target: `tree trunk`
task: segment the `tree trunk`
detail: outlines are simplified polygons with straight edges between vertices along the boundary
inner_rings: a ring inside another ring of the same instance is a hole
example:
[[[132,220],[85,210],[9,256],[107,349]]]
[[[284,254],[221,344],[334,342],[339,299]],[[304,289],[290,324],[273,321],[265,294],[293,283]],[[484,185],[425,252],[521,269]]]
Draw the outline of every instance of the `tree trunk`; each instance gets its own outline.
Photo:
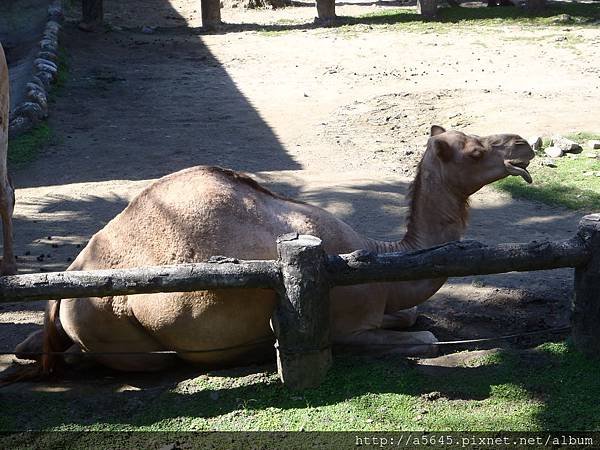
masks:
[[[218,27],[222,23],[221,18],[221,5],[220,0],[201,0],[201,5],[202,23],[202,27],[208,30],[212,30]]]
[[[336,17],[335,8],[335,0],[316,0],[317,11],[318,15],[318,22],[325,23],[329,23],[333,21]]]
[[[600,356],[600,213],[584,217],[580,223],[580,234],[591,246],[591,257],[586,264],[580,266],[575,269],[575,294],[573,302],[572,327],[573,342],[580,351],[588,355],[596,358]]]
[[[279,237],[277,243],[283,284],[283,288],[279,294],[279,302],[271,321],[277,340],[276,344],[278,372],[283,383],[288,387],[296,390],[315,387],[321,383],[331,365],[332,360],[330,342],[329,313],[329,292],[330,288],[326,265],[327,258],[320,239],[310,236],[291,234]]]
[[[90,29],[98,25],[102,24],[103,20],[103,0],[82,0],[82,24]]]
[[[545,10],[546,6],[546,0],[527,0],[527,9],[533,12],[537,12]]]
[[[434,19],[437,15],[437,0],[417,0],[417,7],[418,13],[422,15],[425,19]]]

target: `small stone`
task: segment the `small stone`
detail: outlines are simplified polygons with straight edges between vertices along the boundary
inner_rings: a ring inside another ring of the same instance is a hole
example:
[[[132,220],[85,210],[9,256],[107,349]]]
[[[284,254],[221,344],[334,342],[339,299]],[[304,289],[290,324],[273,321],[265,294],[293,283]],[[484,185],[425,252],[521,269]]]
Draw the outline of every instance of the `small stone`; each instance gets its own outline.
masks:
[[[25,132],[31,129],[34,124],[29,117],[22,116],[18,116],[11,119],[9,126],[9,133],[11,136],[15,136]]]
[[[557,166],[554,160],[550,158],[546,158],[541,161],[541,165],[547,167],[554,168],[558,167]]]
[[[53,61],[43,58],[39,57],[39,55],[38,54],[38,58],[35,59],[34,62],[35,65],[40,65],[52,67],[55,70],[59,69],[58,68],[58,67]]]
[[[156,31],[156,27],[154,26],[143,26],[142,29],[142,33],[148,34],[152,34],[153,33]]]
[[[600,149],[600,140],[589,140],[587,143],[588,147],[592,148],[593,149]]]
[[[39,104],[32,102],[25,102],[15,109],[14,114],[16,116],[22,116],[27,117],[34,123],[46,117],[42,108]]]
[[[38,90],[29,90],[26,95],[26,98],[30,101],[38,104],[41,108],[44,115],[47,116],[48,110],[47,98],[46,95]]]
[[[49,61],[55,62],[58,60],[58,56],[54,52],[44,51],[40,51],[38,54],[38,58],[43,59]]]
[[[537,151],[541,149],[543,144],[542,142],[542,138],[539,136],[534,136],[530,138],[527,141],[534,151]]]
[[[563,152],[560,148],[552,146],[551,147],[547,147],[544,151],[545,154],[553,158],[558,158],[563,156]]]
[[[45,71],[37,71],[36,75],[42,82],[45,88],[48,89],[51,85],[54,79],[54,75],[52,73]]]
[[[576,142],[558,135],[553,137],[550,145],[554,147],[558,147],[560,149],[565,153],[581,153],[584,149]]]

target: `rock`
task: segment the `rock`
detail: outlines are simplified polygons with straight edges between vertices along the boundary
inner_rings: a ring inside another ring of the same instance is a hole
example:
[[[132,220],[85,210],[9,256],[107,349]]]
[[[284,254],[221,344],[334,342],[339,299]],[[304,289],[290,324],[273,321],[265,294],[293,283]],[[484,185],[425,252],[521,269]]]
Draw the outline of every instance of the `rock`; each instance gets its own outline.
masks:
[[[544,166],[552,168],[556,168],[557,166],[554,160],[550,158],[546,158],[541,161],[541,165]]]
[[[55,39],[49,39],[45,38],[40,41],[40,47],[42,51],[55,52],[57,52],[58,44],[57,40]]]
[[[589,140],[587,143],[588,147],[592,148],[593,149],[600,149],[600,140]]]
[[[157,27],[151,26],[143,26],[141,31],[143,32],[141,33],[151,34],[155,32],[156,28]]]
[[[50,20],[52,21],[48,21],[46,25],[46,30],[50,30],[56,32],[57,34],[60,29],[60,24],[56,21]]]
[[[563,152],[560,148],[552,146],[551,147],[547,147],[544,151],[545,154],[553,158],[563,157]]]
[[[26,97],[30,102],[36,103],[40,106],[45,117],[47,117],[48,111],[48,107],[47,98],[45,94],[39,90],[32,89],[27,91]]]
[[[25,102],[16,108],[14,112],[14,116],[22,116],[27,117],[34,123],[35,123],[47,117],[42,108],[39,104],[32,102]]]
[[[45,89],[49,89],[54,79],[54,77],[52,73],[45,71],[39,71],[36,73],[36,77],[38,77],[42,82]]]
[[[581,153],[584,149],[576,142],[561,136],[556,135],[552,138],[550,146],[557,147],[565,153]]]
[[[527,141],[534,151],[539,151],[542,147],[542,138],[539,136],[534,136],[530,138]]]
[[[16,116],[10,121],[9,128],[9,133],[11,137],[16,136],[30,130],[34,124],[29,117],[23,116]]]
[[[38,58],[48,61],[54,62],[56,63],[58,59],[58,57],[56,53],[45,51],[40,51],[38,54]]]
[[[52,67],[55,71],[56,69],[57,71],[58,67],[53,61],[39,57],[34,60],[34,64],[37,65],[44,65]]]

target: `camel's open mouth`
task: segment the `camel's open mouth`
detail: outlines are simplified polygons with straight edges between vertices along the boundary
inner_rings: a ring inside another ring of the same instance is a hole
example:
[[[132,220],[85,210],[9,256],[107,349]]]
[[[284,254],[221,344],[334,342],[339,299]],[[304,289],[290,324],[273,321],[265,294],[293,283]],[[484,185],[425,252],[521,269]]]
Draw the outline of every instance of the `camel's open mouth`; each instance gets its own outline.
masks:
[[[505,166],[507,170],[510,175],[521,176],[527,183],[532,184],[532,178],[530,174],[526,168],[529,164],[528,162],[520,161],[505,161]]]

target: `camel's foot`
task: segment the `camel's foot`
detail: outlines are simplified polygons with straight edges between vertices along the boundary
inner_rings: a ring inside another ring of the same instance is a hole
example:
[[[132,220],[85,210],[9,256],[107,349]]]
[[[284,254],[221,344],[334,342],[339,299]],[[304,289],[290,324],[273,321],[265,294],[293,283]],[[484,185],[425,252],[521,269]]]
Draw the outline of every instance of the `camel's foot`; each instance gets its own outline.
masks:
[[[34,360],[38,361],[41,360],[41,353],[43,352],[43,348],[44,330],[39,330],[32,333],[23,341],[16,346],[14,350],[15,356],[19,359],[30,360]]]
[[[363,353],[367,355],[392,355],[422,357],[433,357],[438,355],[437,339],[430,331],[418,331],[414,332],[398,331],[382,329],[375,329],[361,332],[351,336],[336,340],[335,343],[347,349],[351,349],[353,353]]]
[[[418,314],[417,313],[417,306],[407,309],[401,310],[388,314],[384,314],[382,323],[381,328],[386,329],[403,329],[412,327],[416,322]]]

